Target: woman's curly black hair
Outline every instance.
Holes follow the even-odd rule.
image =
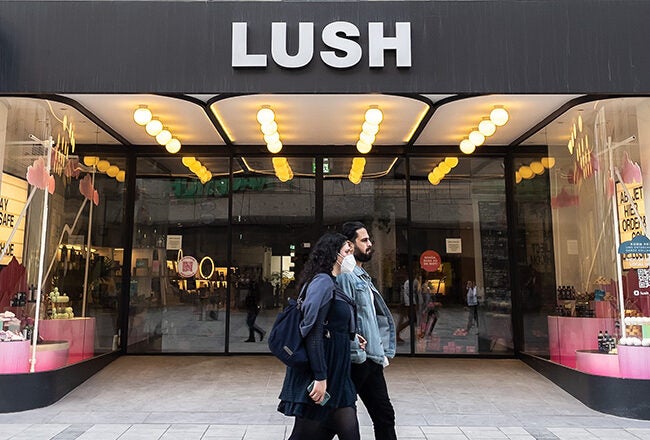
[[[347,240],[345,236],[339,233],[327,232],[317,242],[310,253],[308,260],[305,264],[304,268],[299,277],[298,282],[298,292],[302,291],[302,286],[310,281],[316,275],[320,273],[325,273],[330,274],[336,261],[338,253],[343,245]]]

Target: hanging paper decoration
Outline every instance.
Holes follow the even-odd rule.
[[[98,191],[94,189],[90,175],[91,174],[86,174],[86,176],[80,181],[79,185],[79,189],[80,193],[93,202],[96,207],[99,203],[99,198]]]
[[[624,162],[621,173],[621,176],[625,184],[642,183],[642,176],[640,166],[635,162],[631,161],[627,152],[625,152],[625,157]]]
[[[81,169],[79,165],[79,161],[78,158],[70,158],[66,161],[66,165],[64,169],[64,173],[67,177],[71,177],[78,178],[81,172]]]
[[[26,176],[28,182],[32,185],[43,190],[47,189],[50,194],[54,194],[55,188],[55,180],[53,176],[51,176],[45,166],[43,158],[38,158],[28,168]]]
[[[570,195],[566,190],[564,187],[557,196],[551,198],[551,208],[560,208],[572,206],[576,206],[579,204],[579,200],[578,196]]]

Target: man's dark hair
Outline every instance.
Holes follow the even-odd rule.
[[[355,241],[357,234],[358,229],[366,229],[366,226],[362,223],[358,221],[352,221],[342,224],[342,234],[349,240],[353,242]]]

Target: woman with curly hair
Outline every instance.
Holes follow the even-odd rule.
[[[302,316],[301,329],[309,359],[309,368],[301,369],[287,367],[278,409],[283,414],[296,417],[290,440],[331,440],[336,434],[340,440],[360,440],[356,408],[356,391],[351,379],[350,342],[355,336],[356,323],[354,301],[335,286],[335,277],[340,273],[343,260],[352,258],[352,246],[342,234],[326,233],[316,243],[300,276],[298,285],[299,297],[304,299],[301,305]]]

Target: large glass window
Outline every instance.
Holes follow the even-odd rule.
[[[400,276],[404,273],[407,257],[407,239],[406,182],[403,162],[394,157],[370,157],[364,159],[361,180],[354,184],[349,177],[359,159],[347,158],[328,159],[329,172],[324,174],[323,203],[323,216],[325,227],[339,231],[345,221],[360,221],[365,224],[372,241],[374,252],[371,261],[364,264],[364,268],[371,276],[375,285],[390,308],[396,324],[399,320],[400,288]],[[398,345],[398,352],[409,352],[409,347],[405,345]]]
[[[134,231],[131,270],[128,344],[130,352],[219,352],[225,349],[225,314],[228,295],[228,198],[229,160],[225,158],[184,157],[174,156],[161,158],[139,158],[137,164],[136,197],[134,209]],[[202,178],[203,168],[211,173],[211,179]]]
[[[248,157],[237,159],[246,168],[246,173],[234,176],[233,193],[232,276],[232,295],[230,305],[230,352],[267,352],[268,348],[264,336],[270,329],[278,312],[286,305],[286,298],[297,296],[295,283],[313,243],[319,237],[315,225],[315,180],[313,176],[314,158],[277,157],[255,158]]]
[[[17,349],[9,369],[2,368],[3,373],[42,371],[61,367],[119,348],[119,335],[117,314],[121,289],[121,273],[123,238],[125,161],[121,159],[78,155],[78,147],[92,148],[98,142],[109,144],[116,142],[79,112],[66,105],[50,101],[21,98],[0,98],[0,158],[2,162],[0,246],[5,252],[0,263],[0,312],[16,315],[3,330],[3,339],[8,336],[14,340],[12,347]],[[34,348],[30,350],[30,340],[39,340]],[[14,341],[21,336],[25,341]]]
[[[525,293],[534,298],[534,305],[524,315],[526,351],[549,358],[553,361],[594,374],[648,379],[647,372],[630,368],[635,359],[644,359],[646,347],[638,346],[650,342],[650,336],[642,330],[645,323],[650,322],[649,267],[648,255],[642,246],[633,252],[620,249],[621,244],[647,241],[645,212],[648,206],[643,189],[643,180],[647,173],[650,157],[646,152],[650,136],[647,122],[650,117],[650,101],[646,98],[620,98],[579,105],[562,115],[525,143],[529,145],[548,145],[548,153],[533,163],[522,163],[516,176],[518,200],[543,206],[543,197],[550,192],[550,212],[537,210],[537,214],[520,219],[520,229],[531,239],[524,255],[531,265],[530,273],[520,275]],[[534,186],[550,188],[537,190],[538,198],[534,200],[528,189]],[[618,341],[617,356],[613,356],[614,340]],[[551,248],[554,259],[547,258]]]
[[[415,157],[410,160],[412,234],[410,238],[412,252],[408,268],[411,272],[411,280],[407,270],[401,270],[402,302],[398,328],[401,340],[410,341],[410,325],[416,338],[414,350],[418,353],[513,353],[512,319],[505,193],[502,159],[471,157]],[[473,299],[474,285],[477,302]],[[469,289],[473,298],[467,298]]]

